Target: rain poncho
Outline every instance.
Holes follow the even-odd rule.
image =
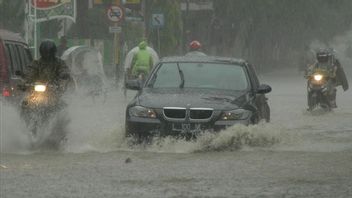
[[[136,76],[140,72],[147,74],[151,69],[153,65],[153,60],[151,54],[146,50],[147,44],[147,43],[143,41],[139,45],[139,50],[135,55],[132,61],[133,66],[132,69],[132,75]]]
[[[26,71],[25,72],[25,81],[28,83],[32,83],[38,81],[47,82],[56,84],[60,84],[61,78],[62,76],[69,75],[70,73],[68,68],[65,63],[61,59],[57,58],[56,58],[52,61],[44,61],[41,57],[39,60],[35,60],[28,66]]]
[[[125,71],[126,71],[132,67],[132,65],[133,59],[138,52],[139,50],[139,46],[135,47],[128,52],[125,59],[124,64]],[[155,50],[152,48],[148,46],[146,46],[146,51],[148,51],[151,56],[153,63],[154,66],[158,61],[159,63],[159,57]]]
[[[317,62],[314,64],[309,66],[306,71],[307,75],[311,75],[314,72],[315,68],[320,68],[328,71],[332,78],[333,77],[335,80],[335,86],[339,86],[341,85],[344,91],[347,91],[349,87],[349,85],[343,68],[339,61],[336,58],[334,61],[334,64],[332,65],[328,63],[324,64],[321,64]],[[335,70],[337,71],[334,71]]]

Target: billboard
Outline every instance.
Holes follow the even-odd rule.
[[[29,16],[37,22],[40,22],[55,19],[68,18],[75,22],[76,16],[76,0],[30,0]]]

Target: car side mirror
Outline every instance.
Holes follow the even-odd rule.
[[[130,80],[126,81],[125,86],[127,89],[136,90],[140,90],[142,87],[140,80],[134,79],[135,80]]]
[[[258,87],[257,92],[259,94],[264,94],[268,93],[272,91],[272,89],[269,85],[263,84],[262,84]]]

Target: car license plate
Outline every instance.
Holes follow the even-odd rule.
[[[172,126],[172,130],[175,131],[183,133],[197,133],[201,132],[201,124],[197,123],[173,123]]]

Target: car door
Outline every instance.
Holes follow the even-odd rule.
[[[5,44],[5,54],[8,65],[9,86],[12,92],[13,97],[20,94],[17,90],[17,85],[22,82],[23,79],[19,76],[16,75],[16,72],[19,71],[23,73],[26,67],[32,60],[32,58],[30,52],[29,52],[27,47],[21,43],[16,42],[6,41]]]
[[[264,119],[268,122],[270,121],[270,110],[269,106],[267,102],[268,99],[267,98],[264,94],[255,93],[255,104],[258,110],[258,114],[259,120]],[[257,76],[254,68],[252,64],[247,63],[247,67],[249,72],[250,77],[253,90],[254,91],[255,91],[259,88],[260,84],[259,80]]]

